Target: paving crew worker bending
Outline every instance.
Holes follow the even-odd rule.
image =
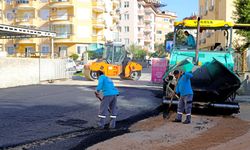
[[[98,71],[97,74],[98,80],[98,84],[96,88],[96,95],[99,96],[101,91],[103,94],[103,98],[101,101],[98,118],[99,118],[98,123],[98,127],[99,129],[103,129],[105,124],[106,117],[110,114],[110,121],[109,128],[115,128],[116,124],[117,110],[117,97],[119,93],[119,92],[115,87],[112,80],[106,76],[104,74],[102,71]]]
[[[175,92],[180,95],[179,101],[177,109],[177,115],[174,121],[175,122],[182,122],[182,116],[185,109],[186,116],[186,120],[182,123],[187,124],[191,123],[191,111],[192,107],[193,91],[191,85],[191,81],[189,80],[193,77],[192,73],[179,71],[180,70],[175,70],[173,73],[176,79],[178,80],[177,83]]]

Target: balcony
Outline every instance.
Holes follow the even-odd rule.
[[[144,34],[142,33],[138,33],[138,39],[144,39]]]
[[[94,34],[92,36],[92,42],[95,43],[104,43],[105,41],[104,35],[100,35]]]
[[[150,16],[145,16],[144,18],[144,22],[151,22],[152,20]]]
[[[14,7],[19,10],[26,10],[35,9],[35,6],[33,4],[33,0],[16,0],[14,4]]]
[[[93,28],[99,29],[103,29],[105,27],[105,23],[104,19],[92,19],[92,22]]]
[[[113,5],[118,6],[119,6],[120,3],[119,0],[112,0]]]
[[[14,19],[16,20],[15,21],[16,25],[23,26],[29,26],[34,25],[34,18],[22,17],[18,17]]]
[[[144,16],[145,12],[144,14],[144,10],[140,10],[139,8],[138,12],[138,16]]]
[[[120,18],[119,14],[114,14],[113,16],[113,20],[117,22],[121,19]]]
[[[71,24],[73,20],[73,17],[75,16],[71,15],[51,15],[49,18],[49,19],[52,23],[53,24],[59,24],[57,23],[66,24]]]
[[[92,5],[93,11],[98,12],[96,13],[101,13],[105,11],[105,3],[103,1],[97,0],[93,0]]]
[[[152,28],[150,26],[146,26],[144,29],[144,32],[148,33],[152,32]]]
[[[62,8],[73,7],[74,6],[73,2],[74,4],[74,0],[49,0],[49,6],[53,8]]]
[[[147,43],[151,43],[151,41],[152,41],[150,37],[145,37],[144,42]]]
[[[138,23],[138,27],[144,27],[144,22],[140,21]]]

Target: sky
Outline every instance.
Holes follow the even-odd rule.
[[[166,10],[174,12],[178,13],[177,14],[177,18],[178,16],[177,21],[179,21],[183,19],[183,18],[191,16],[191,15],[194,11],[197,15],[198,9],[198,1],[200,0],[162,0],[160,1],[164,4],[167,4],[167,6],[160,9],[163,11]]]

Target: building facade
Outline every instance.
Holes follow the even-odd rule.
[[[232,16],[233,18],[233,12],[235,9],[233,2],[235,0],[199,0],[199,16],[203,19],[222,20],[230,22],[233,22]],[[208,48],[214,46],[215,43],[221,43],[222,47],[225,47],[227,42],[225,33],[220,31],[211,31],[213,30],[205,32],[202,33],[200,41],[199,41],[201,48]],[[233,34],[234,39],[238,38],[239,37],[235,34]]]
[[[164,43],[165,34],[173,30],[173,24],[176,17],[176,13],[166,12],[162,13],[157,7],[160,1],[140,0],[121,0],[120,6],[119,11],[120,9],[120,20],[118,25],[119,37],[119,41],[124,42],[127,47],[133,44],[141,46],[148,52],[154,52],[154,43]]]
[[[28,57],[32,55],[37,55],[38,52],[41,52],[42,56],[50,56],[52,46],[54,47],[55,57],[66,58],[73,54],[78,54],[80,57],[85,50],[95,50],[101,48],[105,42],[114,40],[112,34],[116,31],[115,27],[119,17],[116,11],[119,6],[119,0],[35,0],[3,0],[1,3],[1,20],[3,24],[33,28],[55,32],[58,35],[53,40],[49,39],[41,39],[37,38],[27,39],[20,39],[2,40],[3,46],[3,50],[7,51],[9,56]]]

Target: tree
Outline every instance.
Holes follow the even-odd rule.
[[[235,11],[233,11],[234,17],[233,15],[233,19],[234,19],[236,23],[246,24],[250,24],[250,0],[236,0],[234,1]],[[236,33],[244,37],[245,37],[245,43],[241,46],[244,48],[249,46],[250,40],[250,31],[244,30],[237,30]]]
[[[184,42],[186,38],[183,30],[178,30],[177,32],[176,39],[176,43],[183,43]],[[174,39],[174,32],[168,32],[170,33],[166,34],[165,39],[168,41],[173,41]]]
[[[132,44],[131,46],[130,44],[129,50],[132,54],[133,55],[133,59],[138,60],[144,60],[147,53],[146,52],[142,47],[134,44]]]
[[[75,61],[77,60],[79,56],[77,54],[73,54],[69,57]]]
[[[155,53],[154,53],[150,56],[157,57],[165,57],[166,56],[165,47],[164,49],[164,44],[159,44],[157,43],[154,45],[155,49]]]

